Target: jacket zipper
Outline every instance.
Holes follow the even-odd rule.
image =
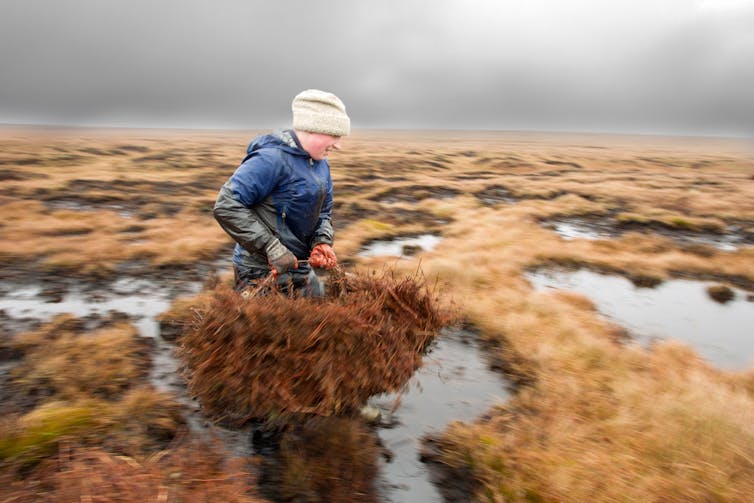
[[[326,192],[325,184],[323,180],[318,176],[316,174],[313,169],[313,165],[314,163],[313,158],[309,157],[309,163],[310,171],[313,177],[316,181],[319,188],[319,193],[320,205],[323,203]]]

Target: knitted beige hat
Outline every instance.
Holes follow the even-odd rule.
[[[350,132],[350,120],[346,112],[345,106],[342,101],[333,94],[315,89],[311,89],[300,92],[292,101],[293,121],[293,128],[297,130],[311,132],[327,134],[333,136],[347,136]]]

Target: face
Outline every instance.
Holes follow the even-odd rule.
[[[302,138],[302,145],[312,158],[313,159],[318,161],[326,158],[332,150],[340,150],[340,141],[341,137],[318,133],[308,133],[305,140]]]

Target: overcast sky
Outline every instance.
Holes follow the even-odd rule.
[[[0,0],[0,123],[44,123],[89,125],[272,128],[289,125],[291,97],[306,87],[332,91],[344,100],[355,127],[374,127],[582,131],[733,135],[754,136],[754,0],[333,0],[250,1],[246,0]]]

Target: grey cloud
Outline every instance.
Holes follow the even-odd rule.
[[[95,0],[32,0],[0,3],[0,122],[13,120],[246,127],[276,127],[288,123],[290,99],[304,87],[329,89],[344,99],[356,126],[599,130],[698,133],[753,133],[754,44],[754,9],[745,7],[731,12],[698,9],[692,0],[601,2],[594,0],[513,2],[440,0],[431,4],[416,1],[358,2],[342,0],[327,2],[159,1],[103,2]]]

